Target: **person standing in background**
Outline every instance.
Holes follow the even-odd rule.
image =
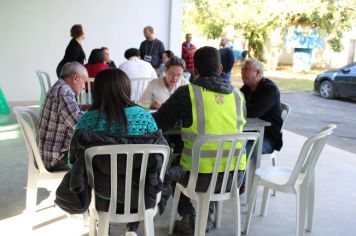
[[[84,39],[84,32],[83,28],[81,24],[77,24],[73,25],[70,31],[70,34],[72,38],[65,51],[65,54],[63,58],[58,65],[56,69],[56,73],[58,78],[60,78],[60,73],[62,68],[67,62],[71,62],[75,61],[78,62],[83,65],[86,56],[81,44]]]
[[[153,26],[145,26],[143,32],[146,39],[141,44],[139,48],[140,55],[141,59],[145,61],[150,63],[153,67],[153,68],[157,70],[160,66],[162,62],[162,54],[165,49],[164,45],[160,40],[155,38]]]
[[[185,62],[186,64],[186,69],[191,73],[189,74],[194,74],[194,60],[193,58],[196,48],[191,42],[192,40],[192,34],[188,33],[187,33],[185,38],[186,40],[182,45],[182,58]]]
[[[224,36],[221,38],[219,54],[220,52],[221,63],[223,67],[223,72],[221,73],[221,77],[227,80],[230,80],[231,76],[231,71],[233,67],[235,60],[234,55],[232,49],[228,47],[228,43],[229,41],[227,37],[225,36]]]

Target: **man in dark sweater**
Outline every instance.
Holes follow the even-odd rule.
[[[235,62],[235,58],[232,49],[228,47],[228,43],[229,41],[227,37],[225,36],[224,35],[221,39],[220,46],[221,47],[219,51],[221,60],[221,63],[223,67],[223,70],[221,76],[222,77],[227,80],[230,80],[231,76],[231,72],[234,64]]]
[[[244,93],[246,101],[247,117],[255,118],[257,117],[263,120],[270,122],[271,126],[266,127],[264,135],[262,154],[271,153],[275,150],[280,150],[282,146],[282,136],[281,129],[282,123],[280,97],[280,93],[274,82],[268,79],[263,77],[263,67],[262,63],[255,59],[247,59],[244,64],[241,70],[242,80],[244,85],[240,90]]]
[[[154,34],[154,30],[152,26],[146,26],[143,32],[146,39],[141,44],[139,48],[140,54],[141,59],[150,63],[155,69],[159,69],[160,66],[162,62],[162,54],[165,49],[164,44],[159,40],[155,38]]]

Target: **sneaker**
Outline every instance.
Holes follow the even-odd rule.
[[[132,223],[127,223],[126,226],[126,232],[125,236],[137,236],[137,232],[136,234],[139,224],[139,222],[130,222]]]
[[[245,184],[243,184],[239,189],[239,195],[241,195],[245,193]]]
[[[131,231],[127,231],[129,232],[126,232],[125,236],[137,236],[136,232]]]
[[[194,234],[195,218],[195,216],[191,214],[190,214],[183,216],[181,220],[175,222],[174,230],[173,230],[175,234],[190,235]]]

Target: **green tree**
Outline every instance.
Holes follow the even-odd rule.
[[[294,30],[295,27],[301,27],[306,31],[315,28],[321,33],[325,34],[327,41],[333,50],[337,52],[342,50],[341,40],[343,33],[351,28],[351,22],[356,19],[354,11],[350,6],[356,5],[355,0],[315,0],[313,1],[301,0],[201,0],[186,0],[186,6],[189,6],[189,15],[185,13],[185,25],[195,25],[196,29],[209,38],[216,38],[221,36],[224,32],[224,28],[228,25],[233,25],[235,30],[242,33],[248,43],[249,50],[252,56],[260,60],[269,62],[273,70],[277,65],[278,58],[283,49],[284,43],[283,43],[287,30]],[[269,43],[269,48],[265,48],[268,41]]]

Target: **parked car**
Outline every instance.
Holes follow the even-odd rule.
[[[332,98],[336,96],[356,97],[356,62],[353,63],[338,69],[326,71],[318,75],[317,76],[314,83],[314,90],[318,92],[324,98]]]

